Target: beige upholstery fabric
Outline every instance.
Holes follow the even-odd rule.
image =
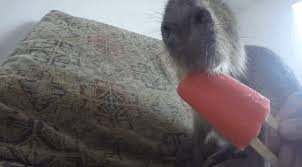
[[[189,143],[192,131],[191,114],[189,109],[182,104],[175,91],[175,78],[167,59],[167,55],[159,41],[107,25],[84,19],[73,17],[58,11],[52,11],[39,22],[10,58],[1,67],[0,76],[0,158],[7,159],[26,164],[35,164],[39,166],[88,166],[127,166],[131,167],[156,166],[173,166],[176,162],[176,156],[179,165],[189,162],[190,156],[183,156],[182,154],[191,150]]]

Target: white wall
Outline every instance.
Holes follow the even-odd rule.
[[[292,50],[291,39],[293,19],[291,5],[285,0],[264,0],[254,4],[250,6],[240,13],[238,16],[241,28],[241,33],[242,39],[248,43],[252,44],[256,44],[268,47],[277,52],[281,55],[290,55]]]
[[[53,9],[60,10],[76,16],[83,17],[103,22],[133,31],[142,34],[160,39],[160,24],[161,16],[166,0],[87,0],[83,1],[77,0],[0,0],[0,62],[2,57],[6,56],[16,46],[17,42],[23,38],[24,34],[30,30],[33,24],[49,11]],[[293,52],[291,35],[292,31],[292,11],[289,2],[292,0],[226,0],[231,2],[235,7],[241,28],[241,38],[249,44],[255,44],[265,46],[270,48],[283,57],[286,62],[296,69],[299,69],[298,61],[297,56],[294,56]]]
[[[299,75],[302,79],[302,1],[300,0],[300,2],[294,6],[293,5],[294,15],[294,30],[293,34],[294,48],[295,62],[292,62],[292,63],[297,70],[299,74]]]
[[[249,44],[254,44],[263,46],[267,47],[271,49],[283,58],[283,60],[287,63],[293,68],[302,76],[302,63],[302,56],[294,52],[293,28],[293,11],[291,6],[292,2],[288,0],[262,0],[250,6],[243,11],[237,15],[240,23],[241,29],[241,36],[244,41]]]

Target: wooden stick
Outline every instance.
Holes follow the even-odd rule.
[[[277,131],[278,131],[280,119],[277,117],[275,117],[270,114],[265,123],[271,127],[273,129]]]
[[[279,161],[277,156],[273,153],[272,153],[270,149],[265,146],[267,145],[265,145],[257,138],[255,138],[255,140],[254,138],[250,144],[251,147],[266,160],[270,162],[273,167],[278,167],[278,165]]]
[[[278,161],[279,161],[277,156],[265,145],[257,138],[254,138],[250,144],[251,147],[257,152],[266,160],[270,162],[273,167],[278,167]],[[274,117],[271,115],[270,114],[267,120],[266,119],[266,124],[270,126],[272,129],[277,130],[278,130],[279,124],[279,119]]]

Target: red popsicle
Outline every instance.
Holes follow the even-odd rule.
[[[192,72],[187,75],[180,83],[177,90],[182,99],[195,109],[205,119],[226,139],[233,144],[239,149],[242,150],[250,144],[265,158],[271,161],[277,161],[276,157],[257,138],[262,125],[270,116],[270,101],[259,93],[234,79],[226,75],[221,74],[217,75],[210,75],[206,73]],[[269,124],[276,128],[276,123],[272,124]]]

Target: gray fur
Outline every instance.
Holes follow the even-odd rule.
[[[237,22],[232,12],[226,4],[219,0],[169,0],[166,7],[162,23],[162,32],[163,40],[168,50],[182,71],[199,70],[206,70],[212,73],[226,73],[235,77],[243,75],[245,71],[245,66],[246,58],[243,45],[239,38],[237,30]]]
[[[246,58],[244,46],[240,40],[237,28],[237,22],[232,12],[227,5],[220,0],[169,0],[166,6],[161,28],[163,40],[170,54],[176,62],[176,68],[180,79],[189,71],[193,70],[206,71],[210,73],[225,73],[237,78],[244,76],[246,68]],[[226,145],[217,134],[213,132],[212,128],[194,112],[194,126],[195,130],[194,135],[194,166],[201,166],[208,156],[219,150],[219,147]]]

